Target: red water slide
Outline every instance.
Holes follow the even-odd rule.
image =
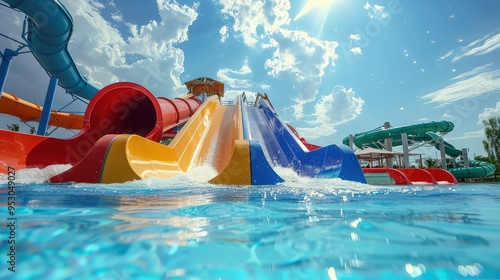
[[[431,184],[437,184],[436,180],[430,172],[424,169],[414,168],[401,168],[397,170],[399,170],[405,174],[412,183],[416,183],[416,182],[420,183]]]
[[[391,168],[383,167],[381,168],[363,168],[363,172],[366,173],[387,173],[393,179],[395,184],[398,185],[409,185],[412,183],[411,182],[407,176],[401,171],[397,169]]]
[[[436,181],[437,182],[442,184],[445,183],[454,184],[458,184],[458,180],[457,179],[453,174],[446,170],[438,168],[426,168],[425,170],[432,174],[432,175]]]
[[[4,166],[1,172],[6,172],[8,166],[18,169],[36,167],[40,168],[55,164],[69,164],[74,165],[82,159],[99,139],[108,134],[136,134],[154,141],[160,141],[164,133],[188,120],[200,105],[201,101],[190,95],[175,99],[157,98],[147,89],[137,84],[128,82],[120,82],[104,87],[91,100],[84,115],[82,130],[72,138],[64,139],[59,139],[4,130],[0,130],[0,166]]]

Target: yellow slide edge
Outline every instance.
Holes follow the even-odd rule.
[[[236,140],[234,144],[234,149],[230,160],[228,164],[221,173],[209,181],[209,183],[217,184],[232,185],[251,185],[250,153],[249,142],[245,140]]]

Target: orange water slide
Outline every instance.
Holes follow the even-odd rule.
[[[6,114],[18,117],[22,121],[39,121],[43,108],[39,105],[22,99],[13,94],[2,92],[0,100],[0,114]],[[81,130],[83,126],[83,115],[52,111],[50,116],[49,125],[70,129],[74,129]]]

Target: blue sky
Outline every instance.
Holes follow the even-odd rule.
[[[340,144],[345,136],[379,127],[388,120],[395,127],[432,121],[449,120],[455,123],[455,129],[444,138],[458,148],[469,148],[470,155],[485,154],[481,142],[484,138],[482,120],[500,114],[500,2],[493,0],[442,0],[438,1],[394,0],[359,1],[339,0],[264,0],[246,1],[240,0],[186,1],[149,0],[139,1],[120,0],[106,1],[61,0],[74,18],[74,31],[69,48],[83,75],[96,85],[102,86],[119,81],[130,81],[142,84],[158,96],[175,97],[186,92],[183,82],[202,76],[211,77],[226,83],[226,99],[232,99],[240,93],[267,93],[279,115],[297,129],[309,142],[324,145],[335,143]],[[14,59],[5,90],[30,101],[42,104],[48,82],[47,76],[29,53]],[[23,15],[4,7],[0,7],[0,32],[15,38],[20,38]],[[54,106],[58,110],[72,98],[59,88]],[[16,118],[1,115],[0,126],[4,129],[8,123],[17,122]],[[14,48],[17,44],[0,37],[0,47]],[[83,112],[86,104],[74,103],[67,110]],[[70,133],[59,130],[53,135],[64,138]],[[438,153],[435,149],[427,153],[432,156]]]

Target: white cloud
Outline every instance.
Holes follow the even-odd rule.
[[[361,114],[364,103],[363,99],[355,96],[355,92],[351,89],[347,89],[342,86],[335,86],[333,89],[331,94],[321,97],[321,99],[315,106],[315,111],[312,115],[315,119],[307,122],[313,127],[301,127],[297,128],[298,133],[309,139],[315,139],[324,136],[330,135],[336,132],[335,126],[342,124],[354,119]]]
[[[256,93],[255,90],[260,89],[264,91],[270,89],[270,86],[266,84],[259,84],[250,80],[252,71],[248,64],[249,59],[246,57],[241,68],[236,70],[228,68],[222,68],[217,71],[217,79],[225,84],[225,100],[229,100],[234,101],[237,96],[245,92],[248,100],[253,100]]]
[[[335,50],[339,44],[335,42],[325,41],[310,37],[305,31],[293,31],[282,29],[275,34],[271,42],[270,46],[275,48],[272,58],[266,60],[265,65],[266,69],[269,69],[268,74],[273,77],[279,77],[292,81],[298,91],[298,95],[297,100],[306,103],[314,100],[318,91],[326,67],[330,65],[334,66],[334,61],[337,57]]]
[[[438,103],[439,108],[462,99],[480,96],[480,95],[500,91],[500,69],[490,70],[492,64],[488,64],[474,69],[452,78],[452,83],[443,88],[424,95],[422,98],[430,100],[426,102],[426,104],[433,103]]]
[[[272,88],[271,87],[269,84],[261,84],[259,85],[262,90],[266,91]]]
[[[265,66],[270,76],[284,80],[288,80],[298,92],[298,96],[294,100],[298,103],[292,106],[296,117],[301,118],[304,104],[315,99],[326,67],[334,64],[334,59],[338,58],[335,49],[339,46],[337,42],[324,41],[311,37],[305,31],[289,30],[285,28],[290,22],[289,12],[290,6],[290,0],[251,1],[241,0],[218,0],[222,7],[222,13],[234,19],[232,30],[241,36],[245,44],[252,47],[259,46],[266,49],[274,49],[272,57],[266,60]]]
[[[389,13],[386,10],[384,6],[378,5],[376,4],[372,6],[367,2],[364,6],[365,10],[369,11],[368,12],[368,16],[372,19],[380,20],[389,17]]]
[[[242,36],[245,43],[249,46],[254,47],[261,39],[263,37],[278,30],[281,26],[289,24],[290,20],[289,14],[290,4],[289,0],[273,0],[269,1],[261,0],[254,1],[240,0],[219,0],[219,4],[223,7],[221,11],[222,13],[227,15],[234,19],[234,23],[232,27],[233,31]]]
[[[463,73],[452,78],[452,80],[461,80],[466,79],[466,78],[475,76],[484,72],[488,70],[489,67],[490,69],[492,65],[493,67],[493,63],[490,63],[485,65],[477,67],[469,71]]]
[[[500,48],[500,33],[493,35],[489,34],[471,43],[467,46],[460,49],[459,54],[455,56],[452,60],[452,62],[455,62],[469,56],[475,56],[484,55],[492,52]]]
[[[361,35],[359,34],[351,34],[349,35],[350,43],[352,46],[352,41],[360,41],[361,39]]]
[[[374,5],[373,7],[373,11],[380,12],[382,12],[385,8],[383,6],[379,5]]]
[[[119,13],[113,13],[111,17],[112,17],[112,19],[118,22],[124,22],[123,19],[123,15]]]
[[[297,103],[291,106],[291,107],[293,111],[293,116],[298,120],[302,119],[304,116],[304,105],[307,103],[302,100],[298,99],[294,99],[294,101]]]
[[[152,20],[147,24],[139,26],[127,23],[127,19],[120,16],[113,16],[115,20],[119,19],[129,27],[131,36],[125,39],[116,28],[101,15],[102,4],[81,0],[74,1],[62,0],[63,3],[73,17],[74,23],[74,31],[72,39],[68,46],[82,74],[98,86],[104,86],[111,83],[124,80],[142,84],[158,96],[174,96],[185,91],[183,86],[178,77],[184,72],[184,52],[174,45],[188,40],[187,31],[197,17],[198,3],[192,6],[180,5],[175,2],[157,0],[158,11],[161,21]],[[136,61],[127,62],[127,57],[134,56]]]
[[[249,89],[253,86],[251,80],[241,77],[252,73],[252,71],[248,65],[248,58],[246,58],[242,67],[238,70],[234,70],[229,68],[225,68],[218,70],[217,75],[218,80],[224,83],[229,87],[235,89]]]
[[[454,53],[454,50],[452,50],[448,52],[444,55],[438,58],[437,61],[443,60],[450,56]]]
[[[219,33],[221,36],[221,42],[225,42],[228,37],[228,33],[227,26],[224,26],[220,28]]]
[[[362,49],[359,47],[353,47],[355,48],[351,48],[350,51],[352,53],[356,55],[361,55],[362,53]]]
[[[485,108],[483,112],[478,116],[478,124],[483,124],[483,121],[486,121],[491,118],[496,117],[500,117],[500,101],[496,103],[496,107],[492,108]]]
[[[256,92],[248,90],[228,89],[226,90],[225,91],[224,96],[222,99],[223,102],[227,101],[228,102],[234,103],[237,97],[242,94],[245,93],[246,97],[248,102],[253,102],[255,99],[258,93],[259,92]]]
[[[444,120],[448,119],[449,120],[453,119],[453,116],[447,113],[443,114],[440,118],[440,119],[444,119]]]

